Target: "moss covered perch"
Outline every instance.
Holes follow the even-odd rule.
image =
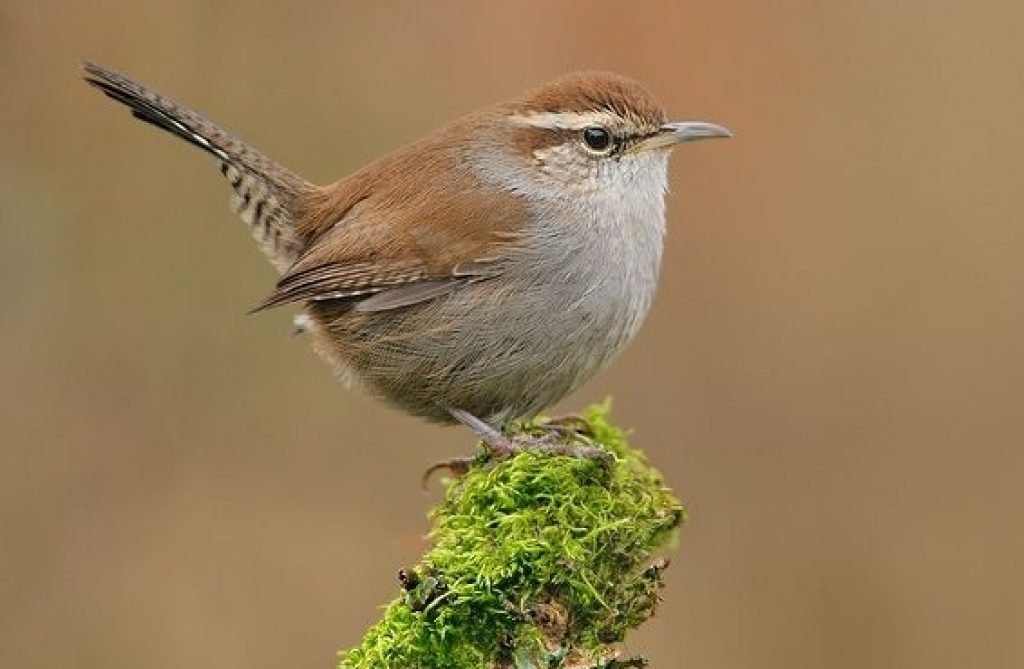
[[[340,669],[603,668],[642,666],[642,660],[621,660],[619,645],[628,631],[652,616],[658,599],[665,561],[651,561],[685,519],[684,510],[640,452],[630,447],[622,430],[607,421],[607,406],[587,409],[577,432],[564,437],[606,449],[614,456],[606,461],[525,453],[493,465],[481,458],[465,475],[450,483],[444,501],[431,513],[434,525],[430,537],[434,546],[416,567],[400,572],[403,594],[386,608],[382,619],[369,630],[359,646],[341,654]],[[518,426],[519,433],[540,433],[543,420]]]

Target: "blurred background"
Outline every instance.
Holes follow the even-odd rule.
[[[606,67],[643,80],[675,118],[713,119],[736,130],[735,140],[684,146],[673,159],[668,246],[658,300],[640,338],[609,370],[558,407],[568,411],[613,394],[616,413],[691,508],[658,615],[628,645],[660,667],[741,668],[1021,667],[1024,662],[1024,392],[1024,197],[1024,56],[1022,3],[953,1],[607,2],[160,3],[1,1],[0,15],[0,667],[329,668],[337,650],[354,644],[397,589],[395,573],[424,550],[425,512],[440,491],[421,492],[418,477],[430,462],[471,450],[468,432],[428,425],[342,389],[301,338],[291,338],[288,309],[246,317],[275,277],[227,206],[228,191],[213,162],[197,151],[136,121],[79,81],[80,58],[118,68],[193,106],[313,181],[327,182],[461,114],[571,69]]]

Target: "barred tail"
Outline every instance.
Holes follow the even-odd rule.
[[[232,208],[249,226],[252,234],[270,260],[281,272],[291,265],[302,248],[301,240],[292,223],[299,217],[304,198],[314,187],[299,176],[275,162],[190,109],[122,75],[86,61],[83,66],[85,80],[113,99],[129,107],[133,116],[164,130],[215,156],[221,163],[221,170],[233,189]]]

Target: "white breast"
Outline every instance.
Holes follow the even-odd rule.
[[[561,358],[551,363],[574,368],[577,384],[608,363],[638,331],[651,305],[659,272],[665,226],[666,153],[637,156],[611,166],[616,171],[600,175],[603,187],[589,192],[534,189],[530,203],[535,225],[531,245],[508,271],[536,293],[518,304],[524,318],[532,318],[538,339],[572,345],[553,347]]]

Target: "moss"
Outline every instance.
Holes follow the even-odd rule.
[[[617,642],[654,612],[665,562],[649,562],[684,520],[685,512],[641,453],[630,447],[623,431],[608,421],[606,405],[588,408],[581,417],[579,432],[565,437],[575,443],[599,446],[614,456],[604,461],[527,452],[491,465],[482,455],[466,474],[450,483],[444,500],[433,512],[432,548],[417,567],[400,575],[404,593],[387,607],[381,620],[369,630],[359,646],[341,654],[340,669],[421,668],[448,669],[635,666],[617,662]],[[542,434],[543,418],[513,428],[518,434]]]

